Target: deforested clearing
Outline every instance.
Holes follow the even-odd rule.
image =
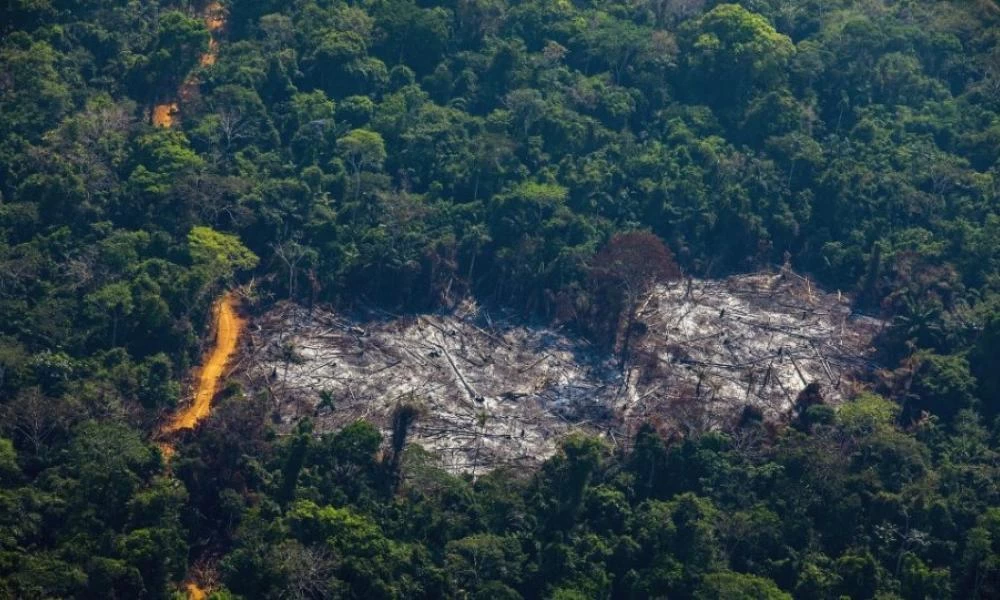
[[[558,439],[576,428],[605,436],[613,444],[624,443],[633,427],[650,419],[664,429],[688,433],[727,426],[750,404],[772,421],[788,413],[798,395],[809,383],[818,383],[826,403],[836,403],[848,396],[871,365],[869,346],[882,324],[875,319],[853,314],[846,296],[818,291],[808,280],[785,270],[716,280],[689,279],[656,288],[639,310],[635,344],[623,369],[611,354],[566,331],[529,324],[506,315],[493,314],[470,301],[447,313],[396,316],[385,313],[348,314],[284,303],[256,320],[247,346],[243,375],[252,391],[264,393],[273,401],[275,417],[286,431],[301,417],[312,417],[318,432],[334,430],[359,418],[370,419],[389,431],[392,412],[402,405],[413,405],[420,413],[408,440],[432,451],[446,468],[458,471],[488,470],[501,465],[535,464],[553,454]]]

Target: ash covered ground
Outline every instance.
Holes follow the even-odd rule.
[[[683,432],[702,431],[731,423],[748,404],[758,407],[768,419],[781,419],[806,384],[818,383],[827,402],[835,403],[850,395],[860,375],[870,368],[870,344],[882,323],[852,314],[847,297],[817,291],[808,281],[788,271],[710,280],[686,280],[657,288],[642,305],[626,366],[576,336],[499,316],[468,302],[450,313],[395,316],[382,313],[360,317],[284,303],[252,323],[241,372],[251,390],[268,394],[285,429],[304,416],[313,418],[317,431],[331,431],[364,417],[389,430],[393,410],[403,403],[416,404],[422,412],[408,439],[436,453],[444,467],[457,471],[484,471],[503,465],[533,465],[553,454],[560,437],[575,429],[605,435],[612,444],[622,443],[639,424],[650,419],[663,428]]]

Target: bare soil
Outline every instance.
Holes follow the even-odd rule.
[[[807,383],[819,383],[827,403],[838,403],[853,393],[864,373],[870,369],[871,341],[881,326],[878,320],[853,314],[846,296],[817,291],[809,281],[787,270],[715,280],[687,280],[656,288],[639,310],[639,326],[624,370],[611,355],[568,333],[490,313],[469,300],[450,313],[401,316],[383,314],[349,315],[285,303],[253,321],[240,368],[247,387],[271,398],[279,428],[288,431],[301,417],[312,417],[319,432],[335,430],[357,419],[370,419],[388,431],[393,409],[406,402],[422,409],[410,439],[436,454],[446,469],[479,472],[503,465],[533,465],[554,453],[559,438],[576,429],[605,436],[611,444],[624,444],[638,424],[649,420],[668,430],[687,433],[723,427],[734,421],[747,405],[755,406],[770,420],[782,419]]]

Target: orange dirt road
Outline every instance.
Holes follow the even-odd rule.
[[[185,588],[187,592],[189,600],[204,600],[207,596],[206,592],[202,589],[195,583],[192,582],[187,584]]]
[[[201,66],[210,66],[215,64],[218,55],[219,45],[216,35],[225,27],[225,10],[219,1],[213,1],[208,4],[203,12],[203,17],[206,25],[212,35],[209,44],[208,52],[202,55],[199,62]]]
[[[203,67],[214,65],[217,59],[219,48],[217,36],[226,25],[225,10],[218,0],[213,0],[207,4],[202,12],[202,17],[208,30],[212,35],[209,41],[208,51],[199,56],[199,64]],[[152,114],[152,125],[159,127],[170,128],[175,124],[179,110],[178,101],[164,103],[154,106]],[[196,72],[192,72],[186,78],[177,92],[181,102],[193,94],[199,83]]]
[[[215,308],[215,321],[216,341],[199,373],[194,400],[192,404],[178,411],[159,434],[163,436],[185,429],[191,429],[210,414],[212,400],[216,394],[226,366],[236,351],[239,336],[245,324],[236,311],[236,296],[231,292],[221,298]],[[219,50],[218,35],[225,26],[225,10],[218,0],[211,0],[202,12],[203,18],[212,36],[209,41],[208,51],[200,56],[199,63],[203,68],[215,65]],[[179,102],[188,99],[195,91],[199,83],[196,73],[192,72],[186,78],[178,91],[179,100],[160,104],[153,107],[151,118],[153,126],[169,128],[176,124],[179,111]],[[204,600],[208,594],[194,581],[188,581],[184,587],[188,600]],[[175,453],[174,446],[168,441],[160,440],[157,444],[168,461]]]
[[[219,299],[214,308],[215,328],[215,342],[198,374],[194,400],[191,404],[180,409],[159,432],[156,442],[168,464],[175,453],[175,448],[169,439],[169,435],[181,430],[194,428],[198,423],[210,414],[212,401],[217,392],[225,372],[225,368],[236,352],[240,334],[246,323],[235,310],[238,303],[235,293],[229,292]],[[189,600],[206,600],[207,592],[193,579],[187,581],[183,588]]]
[[[173,126],[175,116],[179,109],[178,105],[174,102],[159,104],[154,107],[152,118],[153,124],[158,127],[163,127],[168,128]]]
[[[193,403],[177,412],[162,432],[168,434],[181,430],[193,428],[210,413],[211,403],[218,390],[226,366],[236,351],[239,337],[245,323],[236,311],[237,299],[231,291],[221,298],[215,309],[215,324],[216,338],[215,343],[200,371]]]

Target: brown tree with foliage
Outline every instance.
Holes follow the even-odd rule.
[[[624,368],[628,358],[630,344],[633,334],[642,327],[637,321],[640,305],[656,285],[680,278],[681,273],[670,250],[658,236],[648,232],[634,231],[613,236],[609,241],[594,257],[590,266],[590,277],[594,300],[591,307],[589,327],[599,341],[611,347],[618,356],[620,368]]]

